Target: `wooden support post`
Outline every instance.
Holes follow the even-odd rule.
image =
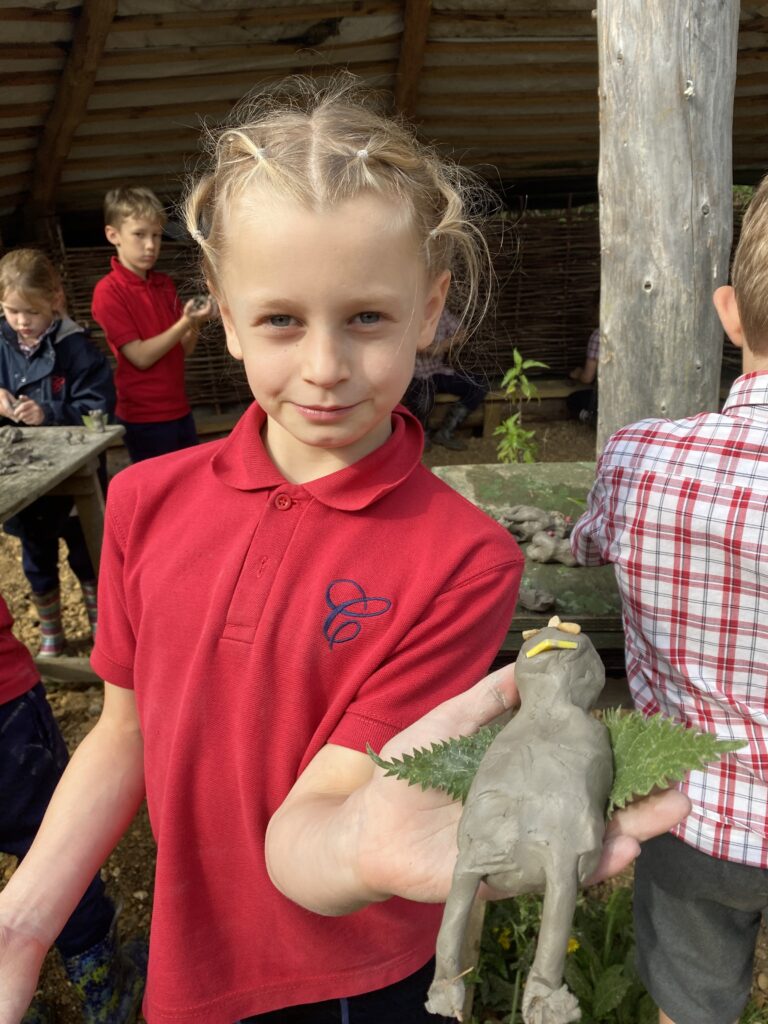
[[[36,153],[35,164],[26,215],[28,230],[42,240],[46,239],[55,208],[55,194],[75,132],[85,115],[103,51],[117,8],[117,0],[82,0],[79,17],[74,31],[72,43]]]
[[[727,280],[732,227],[732,112],[735,85],[739,0],[598,0],[601,132],[599,178],[602,263],[598,451],[611,432],[630,422],[651,416],[675,418],[717,408],[723,334],[710,300],[714,289]]]
[[[418,97],[419,80],[424,61],[431,10],[431,0],[405,0],[404,25],[395,88],[395,109],[411,119],[415,116]]]

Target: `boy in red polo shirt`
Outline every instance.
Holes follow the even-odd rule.
[[[150,189],[122,187],[108,192],[104,202],[106,238],[116,249],[109,274],[97,283],[92,297],[92,314],[104,331],[109,346],[116,358],[117,420],[126,428],[125,443],[133,462],[184,448],[197,443],[195,425],[184,388],[184,361],[196,348],[200,324],[211,316],[210,301],[200,308],[191,299],[182,307],[171,278],[152,269],[158,259],[166,216],[161,203]]]

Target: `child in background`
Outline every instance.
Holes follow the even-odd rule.
[[[742,350],[743,374],[734,382],[721,414],[706,413],[677,421],[647,420],[621,429],[609,440],[601,456],[587,511],[571,533],[574,555],[584,564],[614,563],[623,605],[628,677],[635,704],[645,715],[664,714],[688,726],[745,742],[744,748],[701,770],[690,773],[680,788],[692,800],[693,812],[672,833],[646,843],[635,867],[635,914],[640,975],[660,1010],[660,1024],[723,1024],[737,1020],[750,994],[755,944],[762,914],[768,909],[768,623],[768,253],[768,177],[757,190],[743,223],[732,271],[733,286],[719,287],[713,300],[727,335]]]
[[[446,361],[446,355],[464,340],[459,319],[445,307],[439,321],[433,342],[426,351],[417,353],[413,378],[403,400],[403,404],[418,417],[427,433],[427,445],[433,442],[453,450],[465,450],[467,446],[465,442],[454,436],[457,429],[474,410],[479,407],[488,391],[488,384],[476,375],[455,368]],[[458,400],[448,406],[440,426],[433,432],[428,432],[428,422],[438,393],[454,394]]]
[[[168,276],[152,270],[159,256],[166,217],[162,205],[151,190],[144,188],[117,188],[105,196],[105,235],[117,252],[111,260],[111,272],[97,283],[92,297],[92,314],[106,334],[107,342],[116,359],[117,419],[126,429],[125,444],[134,462],[197,444],[195,425],[184,387],[184,361],[196,348],[200,326],[212,313],[210,301],[199,307],[192,298],[182,307],[173,282]]]
[[[0,320],[0,423],[24,426],[83,426],[83,415],[98,409],[111,417],[116,403],[112,375],[107,359],[64,312],[64,296],[58,272],[45,254],[37,250],[19,249],[7,253],[0,261],[0,302],[4,319]],[[78,516],[71,515],[74,503],[72,497],[44,496],[4,523],[5,531],[21,539],[23,567],[40,620],[42,657],[58,656],[63,650],[65,640],[61,616],[58,564],[58,538],[66,541],[69,563],[82,588],[91,629],[95,630],[97,616],[95,575]]]
[[[14,1015],[32,990],[44,949],[87,878],[126,827],[145,792],[159,848],[145,1012],[149,1024],[182,1020],[187,1024],[335,1022],[393,1024],[434,1021],[424,1008],[440,914],[454,867],[459,806],[443,795],[387,780],[365,753],[367,743],[389,756],[479,727],[516,698],[510,669],[464,692],[495,656],[514,609],[524,559],[509,534],[421,466],[422,429],[398,402],[411,378],[416,354],[432,342],[452,273],[464,270],[476,281],[481,262],[454,168],[447,168],[407,131],[358,101],[347,87],[318,92],[307,82],[307,95],[264,100],[247,121],[217,134],[211,167],[187,197],[186,219],[223,318],[230,354],[243,361],[255,401],[227,439],[130,468],[114,479],[108,504],[101,597],[105,607],[92,665],[107,679],[104,713],[65,773],[37,842],[0,897],[0,935],[5,925],[9,953],[0,956],[0,1024],[17,1024]],[[651,811],[668,825],[668,799]],[[67,871],[55,859],[55,849],[67,849]]]
[[[600,329],[598,325],[590,334],[587,345],[583,364],[571,370],[569,376],[572,380],[585,385],[589,385],[588,389],[573,392],[567,399],[567,404],[570,415],[584,424],[594,424],[597,417],[597,404],[598,400],[597,379],[600,351]],[[600,303],[599,290],[593,296],[590,305],[590,318],[593,323],[599,323],[600,311]]]
[[[0,593],[0,850],[21,860],[28,852],[69,756],[32,658],[26,648],[13,634],[11,613]],[[120,945],[115,928],[115,908],[106,894],[100,876],[97,872],[55,942],[68,976],[82,999],[82,1024],[130,1024],[138,1015],[146,969],[147,946],[144,940],[133,940]],[[25,1024],[45,1024],[53,1019],[47,1005],[37,998],[23,1019]]]

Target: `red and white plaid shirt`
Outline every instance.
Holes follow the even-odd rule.
[[[576,558],[585,565],[613,562],[622,599],[628,678],[635,706],[646,715],[660,713],[720,737],[745,741],[748,745],[705,770],[691,772],[680,788],[690,796],[694,810],[674,832],[685,842],[715,857],[768,868],[768,372],[745,374],[735,382],[721,414],[703,414],[678,421],[648,420],[621,429],[609,440],[600,459],[586,514],[577,522],[570,541]]]

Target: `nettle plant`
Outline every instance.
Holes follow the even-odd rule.
[[[537,387],[528,379],[527,372],[532,369],[548,369],[548,364],[532,359],[524,359],[516,347],[513,351],[513,365],[505,374],[501,384],[505,394],[517,408],[516,412],[504,420],[494,431],[494,435],[500,438],[497,448],[497,458],[504,463],[531,463],[535,461],[536,447],[534,440],[534,431],[526,430],[523,426],[523,410],[524,404],[539,397]]]

